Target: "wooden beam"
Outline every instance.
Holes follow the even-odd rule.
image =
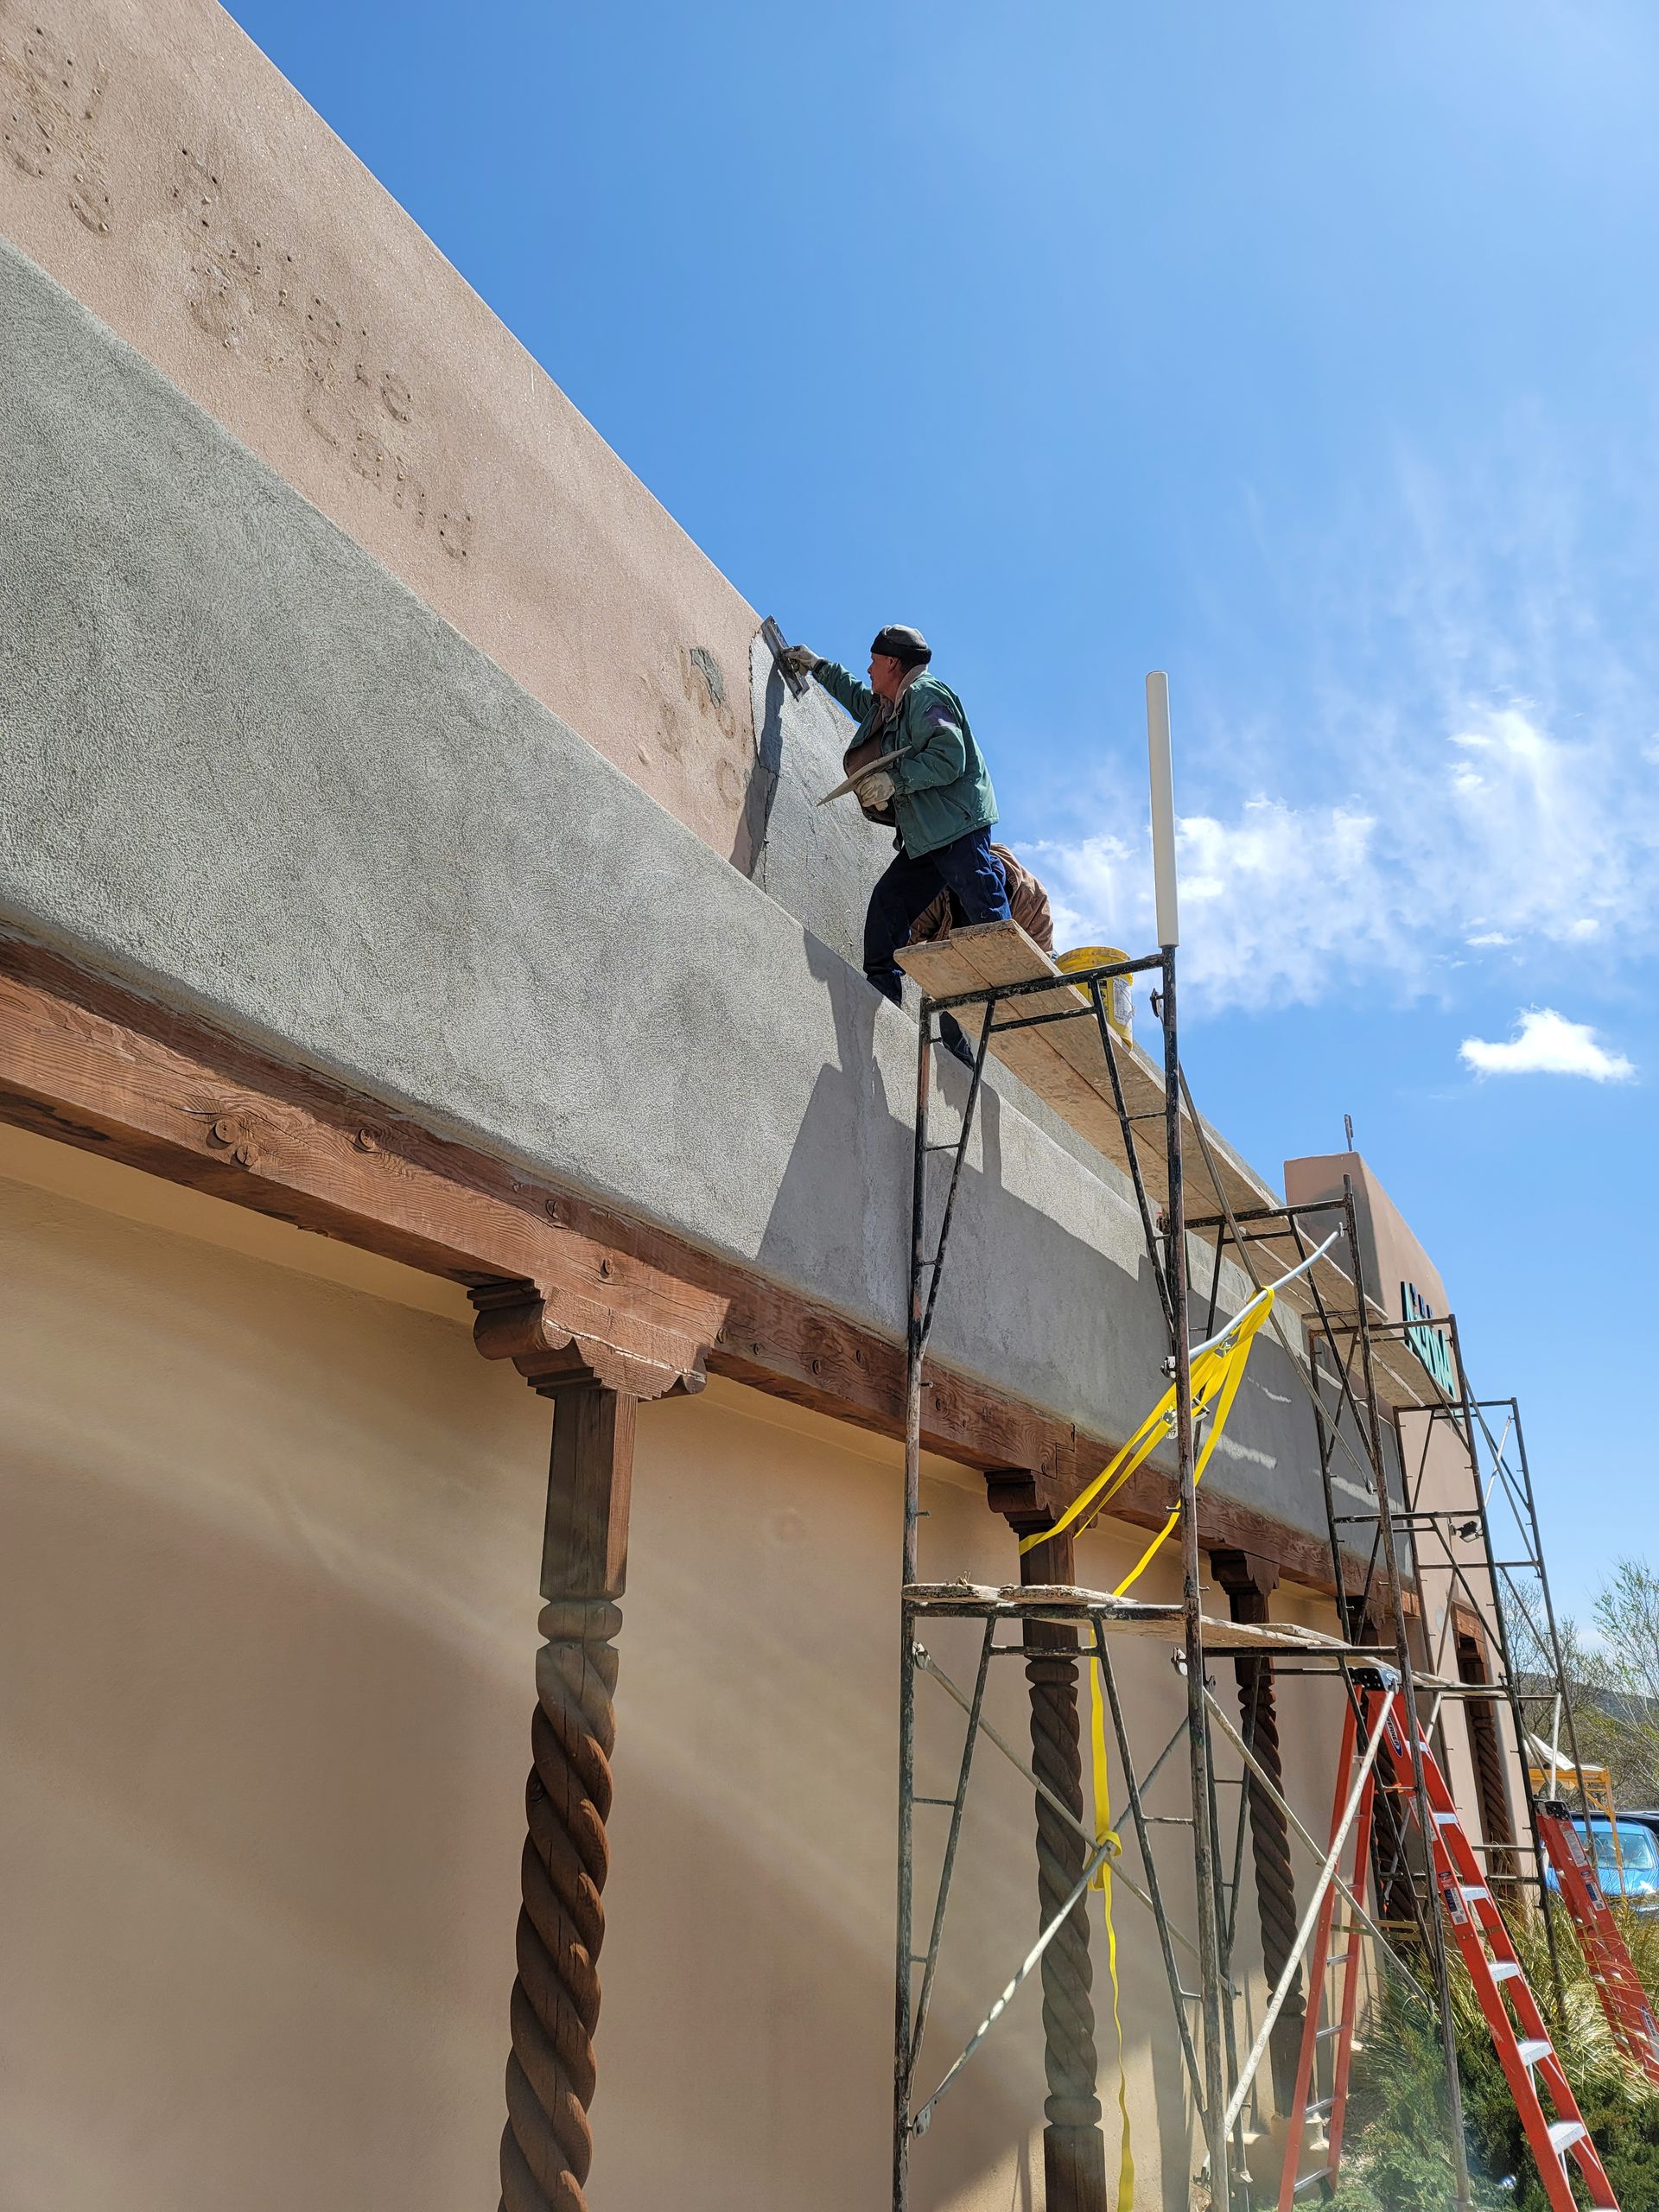
[[[579,1357],[637,1395],[655,1395],[697,1372],[715,1373],[892,1439],[903,1435],[903,1346],[736,1263],[432,1132],[410,1117],[126,989],[22,938],[0,936],[0,1119],[500,1298],[510,1307],[532,1296]],[[1011,1467],[1044,1510],[1059,1510],[1110,1458],[1116,1446],[963,1373],[931,1362],[922,1418],[925,1448],[1006,1483]],[[1243,1503],[1201,1492],[1203,1541],[1262,1554],[1310,1588],[1331,1588],[1325,1544]],[[1160,1471],[1143,1468],[1114,1502],[1114,1517],[1148,1529],[1162,1525],[1173,1485]]]

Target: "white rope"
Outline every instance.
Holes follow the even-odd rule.
[[[1278,1277],[1273,1283],[1263,1286],[1221,1331],[1189,1351],[1189,1360],[1195,1360],[1201,1355],[1223,1346],[1236,1334],[1241,1325],[1262,1303],[1288,1283],[1309,1270],[1335,1243],[1343,1232],[1339,1228],[1319,1247],[1297,1265]]]

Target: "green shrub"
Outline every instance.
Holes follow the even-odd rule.
[[[1337,2212],[1443,2212],[1452,2201],[1452,2164],[1447,2139],[1442,2048],[1437,2024],[1402,1980],[1392,1974],[1369,2010],[1354,2063]],[[1516,1947],[1623,2212],[1659,2212],[1659,2093],[1619,2056],[1568,1927],[1562,1926],[1563,2006],[1556,2005],[1542,1926],[1535,1916],[1516,1924]],[[1482,2209],[1511,2207],[1515,2212],[1549,2212],[1546,2196],[1472,1985],[1454,1960],[1453,1999],[1466,2136],[1475,2204]],[[1633,1957],[1650,1993],[1659,1977],[1659,1930],[1637,1923],[1626,1927]]]

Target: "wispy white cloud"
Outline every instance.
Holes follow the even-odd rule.
[[[1612,745],[1555,738],[1521,704],[1471,712],[1440,740],[1394,751],[1385,761],[1356,760],[1351,793],[1324,804],[1257,791],[1227,808],[1182,817],[1178,838],[1186,972],[1203,997],[1255,1005],[1315,1001],[1364,979],[1400,1001],[1438,988],[1459,947],[1581,946],[1612,933],[1631,946],[1659,935],[1659,772],[1634,751],[1621,762]],[[1150,925],[1149,866],[1144,848],[1109,833],[1027,848],[1055,900],[1058,933],[1071,942],[1144,942]]]
[[[1393,1004],[1459,994],[1469,949],[1606,981],[1626,962],[1659,954],[1659,651],[1627,610],[1659,556],[1659,526],[1630,500],[1612,463],[1591,495],[1589,461],[1560,450],[1547,425],[1526,416],[1495,431],[1489,453],[1462,456],[1455,481],[1402,454],[1327,541],[1272,548],[1301,603],[1292,632],[1319,664],[1281,671],[1231,637],[1216,647],[1258,687],[1248,704],[1197,696],[1178,701],[1184,969],[1197,1005],[1312,1003],[1358,988]],[[1059,934],[1070,941],[1142,944],[1150,938],[1150,859],[1120,782],[1099,794],[1113,830],[1066,829],[1026,848],[1054,897]]]
[[[1627,1081],[1637,1073],[1627,1057],[1603,1046],[1592,1026],[1569,1020],[1551,1007],[1528,1009],[1520,1015],[1513,1037],[1503,1042],[1491,1042],[1477,1038],[1465,1039],[1460,1048],[1460,1059],[1481,1075],[1553,1074],[1578,1077],[1599,1083]]]

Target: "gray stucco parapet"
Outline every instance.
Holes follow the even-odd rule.
[[[880,855],[842,849],[862,828],[837,820],[814,865],[816,779],[838,748],[753,668],[758,727],[778,729],[763,880],[798,868],[817,935],[658,806],[14,249],[0,245],[0,730],[5,750],[0,912],[14,925],[557,1182],[585,1190],[896,1337],[902,1331],[916,1028],[854,969],[844,901]],[[1012,1082],[991,1092],[975,1144],[936,1340],[944,1357],[1096,1433],[1123,1434],[1157,1394],[1162,1341],[1138,1224],[1118,1178],[1020,1109]],[[1306,1406],[1266,1346],[1211,1482],[1310,1529],[1321,1527]]]

